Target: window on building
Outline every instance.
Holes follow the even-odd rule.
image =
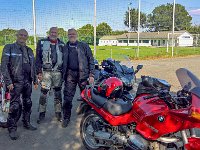
[[[149,43],[149,40],[143,40],[143,43]]]
[[[129,43],[134,43],[134,40],[130,40]]]
[[[190,36],[182,36],[182,38],[190,38]]]
[[[161,40],[158,40],[158,46],[160,46],[161,42]]]
[[[117,41],[120,43],[122,43],[122,40]]]
[[[166,40],[163,40],[163,44],[164,46],[166,42],[164,41]]]
[[[123,43],[128,43],[128,40],[123,40]]]

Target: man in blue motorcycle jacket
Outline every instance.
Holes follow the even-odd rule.
[[[30,130],[36,130],[37,128],[30,124],[30,119],[32,103],[31,99],[32,87],[32,82],[34,85],[36,90],[37,88],[37,80],[35,68],[35,64],[34,55],[32,49],[25,45],[28,38],[28,32],[24,29],[20,29],[17,33],[17,39],[15,43],[5,45],[4,49],[3,50],[1,64],[1,69],[4,80],[7,87],[10,92],[11,97],[10,101],[10,105],[8,117],[7,122],[8,127],[9,135],[12,140],[16,140],[18,138],[17,129],[17,122],[20,117],[21,113],[21,109],[22,107],[23,115],[23,125],[25,129]],[[22,105],[21,102],[21,97],[22,99]]]
[[[76,87],[78,83],[80,90],[81,91],[86,87],[88,80],[91,85],[94,81],[94,76],[95,72],[94,65],[94,60],[91,49],[90,48],[88,44],[78,41],[78,35],[76,30],[74,29],[69,29],[68,32],[68,38],[69,40],[65,46],[63,64],[63,78],[65,82],[64,94],[63,111],[63,125],[62,123],[63,129],[67,127],[70,121],[72,105],[72,101],[76,91]]]

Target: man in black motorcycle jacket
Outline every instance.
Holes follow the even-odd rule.
[[[65,46],[63,64],[63,78],[65,82],[64,94],[63,113],[63,123],[62,125],[64,128],[67,127],[70,121],[72,105],[72,101],[76,91],[76,87],[78,83],[80,90],[81,92],[85,87],[87,84],[87,80],[91,85],[94,81],[94,76],[95,72],[94,65],[94,60],[91,49],[90,48],[88,44],[81,42],[78,41],[77,38],[78,37],[77,32],[75,29],[69,29],[68,31],[68,35],[69,41]]]
[[[16,140],[18,138],[17,129],[17,123],[19,116],[21,112],[21,105],[23,109],[23,125],[25,129],[31,130],[35,130],[38,129],[30,124],[30,119],[32,103],[31,99],[32,87],[32,81],[36,90],[37,88],[37,80],[35,68],[35,62],[34,55],[32,49],[25,45],[28,38],[28,34],[26,30],[25,29],[21,29],[16,33],[17,38],[16,43],[10,44],[5,45],[5,46],[2,53],[1,68],[2,73],[5,83],[7,87],[10,92],[11,97],[10,104],[10,112],[9,112],[7,121],[8,127],[9,135],[12,140]],[[22,96],[22,106],[21,104],[21,95]]]

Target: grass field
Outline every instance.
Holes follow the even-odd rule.
[[[112,56],[113,59],[117,59],[121,60],[124,59],[124,56],[127,56],[133,60],[140,59],[148,59],[165,58],[170,58],[172,54],[171,52],[171,48],[169,48],[169,53],[166,52],[166,47],[140,47],[139,59],[136,56],[137,47],[127,47],[109,46],[98,46],[97,49],[97,53],[96,58],[100,61],[106,58],[110,58]],[[174,50],[174,57],[188,56],[191,55],[200,55],[200,47],[175,47]],[[93,49],[93,46],[91,46],[91,49]]]
[[[166,47],[140,47],[140,53],[139,58],[136,57],[136,53],[137,47],[133,47],[125,46],[127,47],[121,46],[97,46],[97,54],[96,56],[97,60],[101,61],[104,59],[113,57],[111,58],[118,60],[122,60],[127,56],[132,59],[134,60],[139,59],[147,59],[166,58],[170,58],[171,56],[171,46],[169,49],[169,53],[166,52]],[[176,57],[194,55],[200,55],[200,47],[175,47],[174,50],[174,56]],[[1,58],[3,46],[0,46],[0,58]],[[90,46],[92,50],[94,49],[93,46]],[[29,47],[33,48],[34,46],[32,45]]]

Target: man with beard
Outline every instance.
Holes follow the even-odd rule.
[[[41,82],[41,93],[39,101],[39,117],[37,121],[37,123],[39,123],[44,120],[46,111],[47,101],[47,95],[51,88],[53,88],[54,92],[54,99],[55,115],[58,121],[61,121],[62,96],[61,92],[62,86],[62,79],[63,59],[63,50],[64,44],[58,37],[58,28],[56,27],[52,27],[49,32],[49,36],[46,38],[38,41],[36,52],[36,67],[38,78]]]
[[[67,127],[70,121],[72,105],[72,101],[76,91],[76,88],[77,84],[78,84],[81,91],[84,89],[87,84],[87,80],[91,85],[94,81],[94,60],[91,49],[90,48],[88,44],[81,42],[76,39],[78,38],[77,31],[74,29],[69,29],[68,32],[68,36],[69,40],[66,45],[65,48],[66,48],[64,52],[63,72],[63,76],[65,83],[64,93],[63,114],[63,125],[62,123],[63,129]]]

